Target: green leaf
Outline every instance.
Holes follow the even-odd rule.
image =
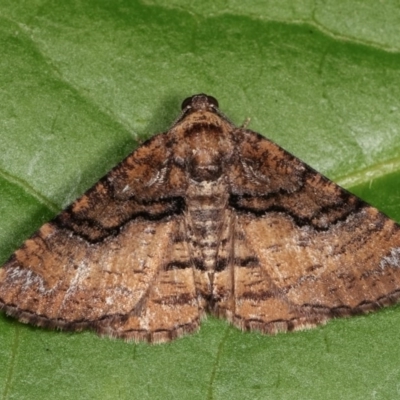
[[[400,10],[396,1],[340,1],[309,1],[254,1],[249,4],[238,0],[192,2],[159,0],[135,1],[84,1],[5,0],[0,5],[0,124],[1,134],[0,175],[0,257],[2,262],[33,232],[92,185],[145,138],[167,129],[178,115],[181,100],[194,93],[205,92],[218,98],[223,112],[239,125],[251,116],[251,128],[267,136],[303,160],[400,221],[400,61],[399,50]],[[398,398],[400,349],[398,345],[399,307],[393,307],[368,316],[333,321],[316,330],[271,336],[243,333],[212,317],[203,322],[200,332],[169,344],[153,346],[99,338],[91,332],[77,333],[53,332],[21,324],[0,314],[0,398],[118,399],[263,399],[267,398],[332,399]]]

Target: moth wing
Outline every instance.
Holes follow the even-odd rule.
[[[232,176],[231,206],[236,210],[234,257],[234,281],[235,303],[233,323],[243,329],[254,329],[269,333],[309,327],[325,322],[328,318],[364,313],[395,302],[400,298],[400,229],[396,223],[375,209],[321,175],[273,143],[250,131],[241,131],[239,151],[240,167],[236,166]],[[240,176],[240,186],[235,186],[235,176]]]
[[[165,342],[195,331],[199,328],[200,320],[204,313],[203,308],[199,305],[197,290],[188,248],[187,242],[184,236],[184,221],[180,219],[173,223],[169,236],[168,247],[157,248],[157,256],[161,258],[160,265],[146,293],[132,310],[123,315],[111,315],[105,318],[98,320],[94,323],[94,329],[100,334],[137,341],[143,340],[155,343]],[[146,254],[151,260],[156,254]],[[163,238],[157,236],[158,242]]]
[[[154,296],[151,287],[161,276],[169,261],[164,255],[171,253],[171,244],[181,224],[183,207],[182,195],[185,179],[169,163],[170,153],[164,142],[170,139],[166,133],[155,137],[143,145],[101,180],[91,189],[52,221],[46,224],[17,250],[0,271],[0,308],[22,321],[42,326],[76,330],[91,327],[101,333],[128,338],[153,340],[151,333],[158,329],[154,323],[146,326],[143,318],[139,321],[142,326],[131,324],[128,333],[121,328],[122,321],[126,321],[129,315],[143,316],[143,308],[149,295]],[[190,324],[194,330],[196,323],[188,324],[189,319],[185,318],[181,325]],[[183,286],[188,282],[184,276]],[[165,328],[168,324],[164,323],[161,328]],[[165,284],[160,290],[166,290]],[[168,197],[163,196],[167,190]]]

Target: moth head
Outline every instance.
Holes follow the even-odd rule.
[[[227,123],[234,129],[234,126],[229,120],[219,109],[219,105],[217,100],[212,96],[207,95],[202,93],[203,94],[197,94],[187,98],[183,101],[181,106],[182,110],[181,114],[174,123],[171,128],[171,129],[183,122],[190,119],[194,115],[196,116],[194,120],[189,122],[189,124],[198,121],[204,122],[208,118],[210,113],[215,115],[218,122]]]
[[[191,111],[207,110],[209,111],[217,109],[219,106],[218,101],[214,97],[204,94],[198,94],[187,98],[183,101],[181,107],[182,111],[193,110]]]

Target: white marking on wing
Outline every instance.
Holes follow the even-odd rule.
[[[399,268],[400,268],[400,247],[395,247],[390,250],[390,254],[389,255],[382,258],[380,262],[380,267],[381,269],[385,269],[386,267]]]

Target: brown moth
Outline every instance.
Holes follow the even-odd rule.
[[[171,129],[148,140],[51,222],[45,224],[15,252],[0,271],[0,309],[23,322],[49,328],[57,328],[78,331],[88,327],[103,335],[137,341],[164,342],[197,330],[206,312],[226,319],[241,330],[255,330],[271,334],[317,326],[330,318],[365,313],[396,302],[400,296],[400,226],[377,210],[332,182],[275,144],[255,132],[235,126],[220,113],[216,99],[200,93],[187,99],[182,104],[182,113]]]

